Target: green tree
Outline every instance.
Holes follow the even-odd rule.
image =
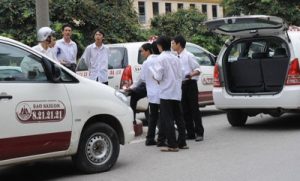
[[[143,33],[140,29],[136,12],[133,8],[131,0],[67,0],[49,0],[49,9],[51,26],[57,33],[57,38],[61,38],[61,28],[63,24],[71,24],[73,27],[73,40],[77,42],[79,46],[79,56],[86,45],[94,41],[91,36],[94,29],[101,28],[105,33],[106,39],[106,43],[137,41],[144,39]],[[36,29],[35,6],[35,0],[0,0],[0,35],[12,38],[20,41],[30,46],[36,45]]]
[[[36,25],[35,10],[35,1],[33,0],[1,0],[0,3],[0,35],[12,38],[21,41],[26,44],[31,45],[33,45],[36,41],[36,28],[35,23]]]
[[[158,35],[165,35],[173,37],[179,34],[183,35],[186,39],[186,40],[197,44],[207,49],[216,55],[218,53],[225,39],[221,36],[215,35],[207,31],[206,27],[202,25],[206,19],[206,15],[202,14],[196,8],[192,8],[188,10],[180,10],[176,12],[172,13],[167,13],[167,14],[154,17],[151,22],[151,31]]]
[[[256,14],[261,14],[277,16],[283,18],[290,24],[296,25],[300,26],[300,1],[298,0],[254,0],[256,1],[250,0],[223,0],[223,4],[225,11],[225,15],[228,16],[244,14],[248,15],[249,14],[255,15]]]

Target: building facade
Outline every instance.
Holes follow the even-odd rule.
[[[151,20],[151,19],[157,15],[162,15],[169,12],[175,12],[179,9],[184,9],[195,8],[199,10],[201,12],[207,15],[207,20],[223,17],[223,8],[220,4],[222,0],[167,0],[134,0],[133,3],[134,7],[136,10],[139,16],[139,22],[146,27],[150,26]]]

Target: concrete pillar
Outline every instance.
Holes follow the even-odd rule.
[[[48,26],[48,27],[50,26],[49,11],[49,1],[47,0],[35,0],[36,10],[36,24],[37,30],[42,27]]]

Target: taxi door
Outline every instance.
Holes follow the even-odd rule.
[[[72,120],[72,115],[70,101],[64,83],[51,83],[47,78],[43,62],[41,57],[37,56],[29,52],[33,50],[26,51],[26,48],[14,45],[4,41],[0,42],[0,112],[1,116],[0,123],[0,161],[16,158],[67,150],[70,144]]]

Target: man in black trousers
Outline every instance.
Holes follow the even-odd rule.
[[[199,63],[198,64],[194,55],[185,49],[186,41],[184,37],[180,35],[177,36],[172,39],[172,49],[177,52],[178,57],[183,67],[185,77],[182,83],[182,104],[187,133],[187,139],[195,139],[195,141],[202,141],[204,134],[204,129],[202,123],[201,113],[199,109],[198,100],[198,92],[197,81],[201,72]]]
[[[162,131],[166,137],[167,141],[167,147],[161,149],[161,151],[176,152],[180,149],[188,149],[188,146],[186,144],[185,131],[185,127],[182,115],[181,102],[181,84],[183,76],[183,72],[181,70],[181,65],[178,58],[171,52],[171,39],[165,36],[160,36],[156,41],[157,47],[161,53],[157,58],[157,60],[152,71],[153,73],[153,78],[158,81],[159,87],[160,109],[160,122],[160,131]],[[178,130],[178,139],[176,139],[174,124],[175,120]]]

